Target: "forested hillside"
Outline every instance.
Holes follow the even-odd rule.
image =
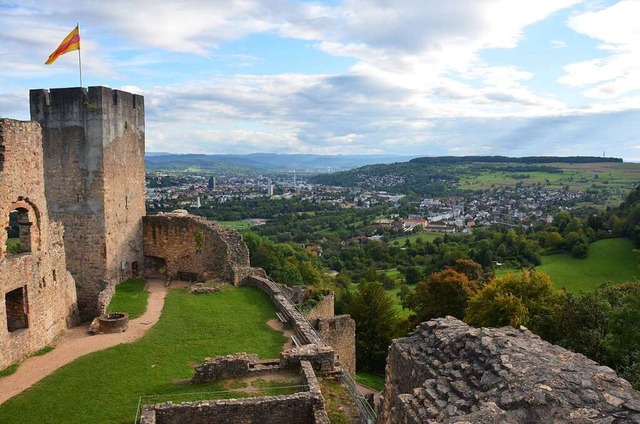
[[[413,193],[423,196],[441,196],[462,194],[458,184],[463,179],[473,180],[488,174],[501,174],[512,180],[514,185],[518,180],[532,183],[543,182],[551,183],[559,178],[546,178],[550,175],[564,173],[564,166],[572,166],[586,164],[613,164],[622,163],[622,159],[593,157],[530,157],[514,158],[499,156],[477,156],[449,157],[425,157],[413,159],[408,162],[373,165],[336,173],[318,175],[311,178],[311,182],[346,187],[357,187],[385,191],[402,194]],[[573,175],[567,175],[567,182],[573,181]]]

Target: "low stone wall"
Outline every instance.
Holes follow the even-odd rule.
[[[188,277],[198,280],[220,279],[237,285],[251,270],[249,264],[249,251],[240,234],[203,218],[185,213],[175,213],[143,217],[144,232],[145,273],[164,276],[171,279]]]
[[[334,349],[328,346],[319,346],[314,344],[310,344],[295,348],[289,349],[281,353],[280,366],[284,369],[298,369],[303,361],[310,363],[315,371],[323,373],[329,373],[335,371],[337,359]]]
[[[510,328],[472,328],[454,318],[449,317],[421,323],[408,337],[395,340],[388,352],[384,398],[377,423],[418,423],[431,422],[454,423],[622,423],[640,422],[640,393],[632,389],[630,384],[612,371],[580,355],[543,341],[531,332]]]
[[[288,299],[282,292],[279,286],[275,283],[266,278],[254,274],[247,277],[240,283],[243,285],[252,286],[258,288],[269,295],[276,308],[285,318],[294,330],[299,340],[303,344],[313,344],[322,345],[323,341],[317,335],[309,323],[305,318]]]
[[[197,384],[221,379],[232,378],[239,378],[247,376],[251,369],[251,364],[259,361],[258,355],[253,354],[240,353],[238,354],[212,358],[205,358],[204,363],[195,367],[192,383]]]
[[[217,400],[193,402],[187,402],[179,404],[165,403],[144,406],[141,415],[140,424],[228,424],[243,423],[278,424],[282,423],[303,424],[331,424],[324,409],[324,401],[311,363],[302,360],[299,364],[299,369],[309,390],[291,395],[258,397],[259,398]],[[235,358],[227,357],[227,363],[236,359],[240,361],[240,357]],[[252,355],[247,355],[247,359]]]

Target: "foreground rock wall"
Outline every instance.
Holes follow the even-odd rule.
[[[49,219],[47,201],[45,197],[41,127],[36,123],[0,119],[0,217],[3,229],[0,233],[0,370],[47,345],[59,334],[77,321],[78,315],[74,280],[67,271],[63,239],[63,228],[60,223]],[[12,253],[7,250],[8,231],[4,230],[10,226],[10,217],[12,213],[18,217],[20,252]]]
[[[390,348],[387,364],[384,398],[377,423],[417,423],[434,422],[459,423],[640,423],[640,394],[632,389],[628,382],[620,378],[610,369],[599,365],[583,356],[545,342],[527,330],[517,330],[510,327],[495,329],[470,327],[456,319],[450,317],[421,323],[409,336],[395,341]]]
[[[149,276],[161,276],[171,279],[211,280],[216,278],[236,285],[249,273],[249,252],[240,234],[203,218],[185,213],[170,213],[144,217],[144,234],[145,274]]]

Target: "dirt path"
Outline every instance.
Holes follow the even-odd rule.
[[[275,330],[280,331],[287,337],[288,341],[284,343],[282,350],[287,350],[294,347],[291,341],[291,336],[295,334],[293,331],[285,327],[285,325],[276,318],[266,321],[270,328]]]
[[[167,291],[163,280],[147,280],[146,290],[150,293],[146,311],[141,317],[131,320],[127,331],[123,333],[111,334],[87,335],[88,324],[70,329],[58,340],[53,343],[54,350],[44,355],[26,359],[20,365],[16,373],[0,379],[0,404],[20,393],[57,369],[81,356],[123,343],[130,343],[142,337],[148,329],[157,323],[160,317]],[[182,282],[172,282],[171,287],[184,286]]]

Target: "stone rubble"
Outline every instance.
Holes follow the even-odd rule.
[[[585,357],[544,341],[526,329],[502,328],[473,328],[454,318],[448,317],[422,323],[406,337],[394,341],[389,351],[384,398],[378,418],[379,423],[640,423],[640,394],[608,367],[601,366]]]

